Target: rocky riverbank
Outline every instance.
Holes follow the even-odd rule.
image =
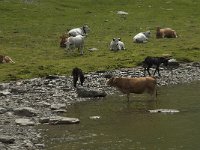
[[[86,100],[90,97],[97,99],[96,97],[102,97],[116,92],[116,89],[106,86],[106,77],[111,75],[118,76],[127,76],[136,77],[143,76],[143,68],[139,67],[135,68],[128,68],[111,71],[99,71],[86,74],[86,80],[83,87],[76,89],[72,87],[72,77],[58,76],[48,76],[44,78],[38,78],[0,84],[0,115],[1,119],[0,124],[0,150],[15,150],[38,149],[45,149],[40,132],[36,129],[36,125],[45,123],[52,124],[60,124],[79,123],[79,118],[73,118],[61,117],[63,112],[67,112],[67,107],[73,103]],[[177,68],[172,70],[160,69],[161,77],[157,77],[158,86],[162,86],[172,84],[190,83],[191,81],[200,81],[200,63],[186,63],[181,65]]]

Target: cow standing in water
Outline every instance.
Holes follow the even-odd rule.
[[[152,96],[155,95],[157,95],[156,87],[157,83],[156,84],[156,79],[152,77],[141,77],[137,78],[123,77],[112,77],[107,83],[107,85],[115,87],[119,89],[123,94],[127,94],[127,98],[129,102],[130,93],[141,94],[145,92],[146,92]]]

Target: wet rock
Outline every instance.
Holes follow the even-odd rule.
[[[45,123],[49,123],[50,118],[48,117],[43,117],[39,119],[39,123],[44,124]]]
[[[6,113],[7,111],[8,110],[2,107],[0,107],[0,114]]]
[[[58,110],[53,110],[53,112],[58,113],[63,113],[68,112],[64,109],[56,109]]]
[[[49,124],[55,125],[62,124],[76,124],[80,122],[81,121],[77,118],[62,117],[60,116],[52,116],[54,117],[50,117]]]
[[[45,145],[43,144],[36,144],[34,145],[38,148],[43,149],[45,148]]]
[[[154,110],[149,110],[150,113],[177,113],[181,111],[174,109],[156,109]]]
[[[52,104],[51,106],[51,110],[65,109],[66,109],[66,104]]]
[[[42,102],[38,102],[38,105],[45,107],[47,107],[51,106],[51,104],[47,102],[43,101]]]
[[[37,115],[37,111],[34,109],[30,107],[21,107],[23,108],[18,108],[14,109],[14,114],[16,115],[29,117],[36,116]]]
[[[35,121],[34,123],[31,119],[19,118],[20,119],[16,119],[15,121],[17,125],[26,126],[34,126],[35,125]]]
[[[1,91],[0,92],[0,96],[4,96],[12,94],[9,92],[11,91],[5,90]]]
[[[34,150],[35,148],[34,144],[29,140],[25,140],[24,139],[23,144],[28,150]]]
[[[105,97],[107,94],[103,91],[93,89],[83,88],[77,88],[77,92],[78,96],[83,98],[96,97]]]
[[[0,142],[8,144],[13,144],[15,142],[15,138],[11,136],[8,136],[0,135]]]

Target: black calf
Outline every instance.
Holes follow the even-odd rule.
[[[81,84],[83,87],[83,83],[85,79],[84,75],[81,69],[76,67],[77,68],[75,68],[72,70],[73,82],[74,87],[76,87],[76,83],[77,83],[79,77],[79,79]]]
[[[155,70],[153,75],[155,75],[156,71],[157,71],[159,76],[161,76],[159,71],[159,67],[162,63],[163,64],[166,66],[168,65],[168,59],[163,57],[153,57],[147,56],[143,62],[144,72],[144,76],[146,76],[146,71],[147,69],[148,73],[150,77],[151,75],[149,71],[150,68],[154,65],[156,66],[156,70]]]

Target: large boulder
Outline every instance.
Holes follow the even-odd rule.
[[[0,138],[0,142],[8,144],[12,144],[16,141],[15,140],[12,136],[7,136],[1,135]]]
[[[14,109],[14,114],[16,115],[30,117],[37,116],[37,111],[34,109],[30,107],[20,107],[22,108],[18,108]]]
[[[85,98],[100,97],[105,97],[107,95],[105,91],[98,90],[94,89],[82,88],[77,88],[77,93],[79,97]]]

